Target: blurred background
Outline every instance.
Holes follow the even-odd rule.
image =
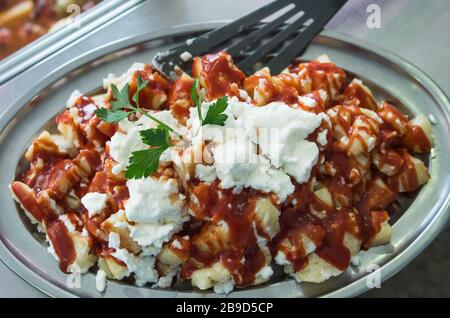
[[[63,26],[67,18],[75,14],[80,14],[94,7],[101,0],[0,0],[0,59],[4,58],[45,34],[53,31]]]
[[[450,42],[447,37],[450,26],[450,0],[350,0],[328,24],[326,29],[351,35],[355,37],[395,53],[414,64],[427,73],[450,96],[450,72],[447,64],[450,56]],[[95,10],[95,5],[101,1],[87,0],[0,0],[0,61],[17,50],[45,34],[63,26],[67,18],[88,10]],[[380,288],[373,289],[360,297],[450,297],[450,231],[447,227],[423,253],[393,277],[382,284]],[[198,22],[235,19],[271,1],[265,0],[146,0],[145,10],[133,13],[134,24],[142,27],[131,31],[136,33],[150,31],[145,27],[149,19],[153,19],[161,28]],[[28,285],[0,263],[0,297],[46,297],[41,292]],[[125,27],[115,29],[118,38],[125,36],[131,30]],[[373,14],[379,9],[379,21],[373,20]]]

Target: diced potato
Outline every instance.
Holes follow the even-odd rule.
[[[279,232],[280,226],[278,221],[280,214],[279,210],[266,198],[260,198],[256,201],[255,210],[255,215],[257,223],[263,232],[267,234],[271,238],[277,233]]]
[[[98,263],[99,268],[105,271],[107,275],[108,278],[117,280],[121,280],[126,277],[127,277],[131,274],[130,273],[127,267],[117,262],[114,258],[110,257],[106,257],[108,258],[99,258]]]
[[[191,280],[192,285],[202,290],[205,290],[211,288],[215,285],[219,283],[223,283],[229,281],[231,278],[231,276],[227,269],[223,266],[221,262],[216,262],[212,267],[200,269],[193,272]]]
[[[92,240],[88,237],[84,237],[78,231],[69,233],[74,243],[76,254],[76,261],[71,265],[76,265],[76,269],[77,268],[83,273],[87,272],[97,261],[97,257],[91,253]]]
[[[126,249],[135,254],[139,253],[141,249],[140,250],[138,243],[133,240],[130,235],[130,232],[127,226],[122,226],[127,224],[127,220],[124,213],[114,213],[107,219],[101,224],[102,229],[109,233],[110,232],[114,232],[120,235],[120,247]]]
[[[308,256],[308,262],[307,266],[303,269],[299,271],[292,274],[297,281],[298,282],[307,282],[320,283],[332,277],[340,275],[343,272],[323,259],[319,257],[316,253],[313,253]],[[343,244],[349,249],[351,256],[357,255],[359,251],[361,243],[358,239],[349,233],[345,233],[343,241]]]

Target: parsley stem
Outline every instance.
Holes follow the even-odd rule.
[[[199,119],[202,124],[203,122],[203,120],[201,111],[201,107],[203,100],[203,95],[200,89],[199,90],[200,84],[200,83],[198,79],[195,79],[193,84],[191,88],[191,97],[197,109]]]
[[[149,118],[150,119],[154,121],[160,125],[165,127],[166,128],[170,131],[174,133],[180,137],[180,139],[183,139],[183,136],[179,133],[163,122],[159,120],[153,116],[149,114],[140,108],[136,109],[142,114]]]
[[[197,103],[196,107],[197,105],[197,108],[198,116],[201,123],[203,123],[203,120],[201,112],[201,102],[199,103]]]

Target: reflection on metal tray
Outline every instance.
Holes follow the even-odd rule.
[[[149,62],[155,53],[209,28],[214,25],[192,25],[181,28],[128,39],[93,51],[71,64],[63,66],[61,70],[44,76],[41,82],[30,87],[18,101],[7,106],[7,110],[0,119],[0,172],[3,177],[0,181],[0,197],[5,213],[0,214],[0,257],[5,264],[23,278],[41,290],[52,296],[117,297],[179,297],[218,296],[210,292],[200,292],[184,286],[175,286],[167,290],[137,287],[125,283],[110,281],[105,294],[97,293],[95,286],[95,274],[89,273],[81,277],[81,289],[69,289],[66,285],[67,276],[59,271],[58,265],[47,252],[42,239],[26,219],[19,217],[20,212],[10,196],[7,186],[13,178],[25,150],[34,136],[59,112],[63,109],[67,98],[75,88],[87,93],[96,89],[104,76],[112,72],[118,74],[124,71],[135,61]],[[340,67],[364,80],[373,90],[375,97],[379,100],[386,99],[394,101],[410,114],[432,114],[439,122],[434,127],[436,148],[429,162],[431,179],[420,191],[411,205],[394,224],[391,246],[375,248],[361,254],[361,267],[351,268],[344,274],[321,284],[298,284],[283,275],[275,275],[272,280],[263,285],[233,292],[228,297],[281,297],[328,296],[352,296],[367,290],[366,280],[367,270],[373,263],[381,266],[382,280],[386,279],[402,268],[427,246],[445,225],[449,217],[448,197],[449,189],[449,167],[446,161],[449,155],[448,141],[450,121],[448,99],[430,79],[411,65],[388,53],[362,44],[346,36],[325,32],[315,39],[301,58],[307,60],[326,52]]]

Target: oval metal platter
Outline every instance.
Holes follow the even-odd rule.
[[[12,105],[3,105],[5,110],[0,120],[0,198],[2,209],[0,216],[0,256],[2,261],[21,278],[48,295],[55,297],[220,297],[210,291],[201,292],[182,284],[165,290],[148,287],[140,288],[124,282],[109,281],[105,293],[98,293],[95,287],[95,274],[90,272],[78,278],[60,272],[57,263],[47,251],[45,239],[28,220],[11,198],[8,185],[20,169],[24,152],[33,138],[43,129],[55,129],[52,123],[56,114],[62,111],[71,92],[76,89],[86,93],[94,91],[100,86],[104,77],[110,73],[121,74],[134,62],[148,62],[159,51],[219,24],[213,23],[167,29],[137,37],[132,36],[81,55],[68,64],[59,65],[56,57],[52,64],[57,66],[49,71],[37,82],[30,83],[27,90]],[[393,220],[393,237],[390,245],[376,248],[361,253],[361,264],[357,267],[350,267],[344,274],[320,284],[303,283],[299,284],[279,271],[268,283],[255,287],[234,291],[226,297],[351,297],[365,292],[378,281],[384,281],[404,267],[436,237],[449,220],[450,159],[450,111],[449,100],[434,82],[414,66],[394,55],[341,34],[322,32],[311,44],[300,58],[309,60],[325,53],[340,67],[362,79],[372,89],[377,100],[390,100],[411,115],[418,114],[433,115],[437,122],[433,127],[435,142],[432,154],[426,159],[430,169],[431,179],[416,195],[414,200],[409,199],[403,212]]]

